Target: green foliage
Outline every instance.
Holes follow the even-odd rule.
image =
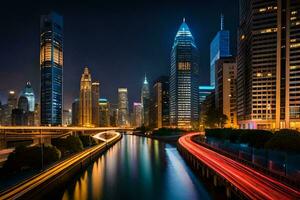
[[[149,127],[145,127],[143,124],[141,127],[137,127],[135,130],[135,131],[139,131],[143,133],[144,133],[151,130]]]
[[[3,167],[5,172],[6,172],[10,173],[28,169],[37,169],[41,168],[42,158],[42,151],[40,146],[30,146],[32,147],[19,146],[8,157],[6,162],[5,162]],[[49,145],[44,145],[43,148],[43,165],[47,165],[52,163],[55,162],[60,159],[61,155],[61,153],[56,147]]]
[[[173,135],[177,135],[186,131],[176,128],[159,128],[161,129],[155,130],[152,132],[152,135],[157,136],[164,136]]]
[[[89,147],[97,144],[96,143],[96,142],[94,138],[89,135],[79,135],[79,137],[82,143],[84,148]]]
[[[79,152],[83,150],[83,146],[82,142],[78,136],[73,136],[71,135],[66,138],[55,138],[51,140],[51,143],[55,146],[61,151],[63,156],[65,156],[70,153],[75,153]]]
[[[228,117],[222,113],[217,110],[213,108],[211,108],[206,112],[204,120],[205,126],[212,128],[218,127],[223,128],[226,123],[227,123],[228,119]]]
[[[274,137],[271,138],[265,145],[266,148],[270,149],[283,151],[300,153],[300,134],[299,132],[294,130],[282,129],[282,130],[275,132]]]

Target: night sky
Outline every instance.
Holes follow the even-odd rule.
[[[111,1],[84,1],[80,2],[74,1],[11,1],[2,4],[0,11],[0,36],[1,40],[0,51],[0,96],[2,103],[6,103],[8,90],[12,89],[21,92],[27,80],[31,81],[37,97],[39,94],[40,77],[39,62],[39,29],[40,15],[45,14],[53,10],[64,16],[64,101],[65,109],[69,108],[74,98],[78,96],[79,90],[79,81],[85,65],[89,67],[92,74],[92,79],[100,81],[100,96],[107,98],[113,103],[117,103],[117,87],[128,87],[130,105],[135,101],[140,101],[140,92],[145,72],[150,82],[154,81],[159,75],[168,75],[170,63],[170,53],[175,35],[184,17],[193,34],[200,53],[200,83],[209,83],[209,44],[220,27],[220,12],[225,15],[225,28],[231,31],[231,51],[235,54],[238,17],[238,0],[222,0],[166,1],[162,3],[158,1]]]

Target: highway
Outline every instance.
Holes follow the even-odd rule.
[[[230,183],[236,187],[250,199],[255,199],[259,200],[268,199],[278,200],[293,199],[300,199],[300,191],[283,184],[280,182],[255,170],[240,163],[222,155],[216,152],[206,148],[192,141],[191,138],[200,133],[191,133],[183,136],[179,139],[179,144],[200,160],[211,169],[219,175],[226,179]]]
[[[36,175],[29,179],[24,181],[19,184],[1,193],[0,194],[0,200],[12,199],[16,199],[21,197],[28,192],[29,192],[40,185],[58,174],[63,171],[71,167],[75,164],[91,154],[105,148],[106,144],[111,142],[121,137],[120,133],[114,131],[115,135],[115,136],[105,141],[102,137],[101,140],[105,142],[75,155],[63,161]]]

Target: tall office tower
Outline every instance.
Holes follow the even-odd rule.
[[[28,106],[29,106],[28,110],[31,112],[34,112],[35,106],[35,97],[33,89],[30,82],[28,81],[26,84],[25,88],[22,91],[20,95],[20,97],[26,97],[28,101]]]
[[[292,0],[240,0],[239,32],[237,65],[238,65],[237,95],[238,122],[241,128],[273,129],[274,128],[300,128],[300,104],[299,100],[300,96],[299,79],[297,78],[300,72],[300,37],[299,33],[300,29],[300,1]]]
[[[63,110],[63,124],[64,126],[68,126],[72,124],[72,110],[70,109],[68,110]]]
[[[227,57],[231,56],[230,51],[230,34],[228,30],[224,30],[224,17],[221,13],[221,22],[220,29],[210,44],[210,84],[211,86],[215,86],[215,64],[218,59],[222,57]]]
[[[146,75],[145,76],[145,77],[142,88],[141,93],[141,101],[143,110],[142,121],[143,125],[147,127],[149,126],[149,122],[150,106],[150,93],[149,86]]]
[[[63,17],[53,12],[49,13],[51,14],[41,16],[40,27],[40,59],[41,81],[41,90],[40,94],[41,102],[40,106],[41,108],[41,125],[61,125],[62,123],[63,92]]]
[[[167,127],[170,125],[169,120],[169,111],[170,113],[169,106],[169,77],[167,76],[161,76],[154,82],[153,89],[153,94],[151,106],[151,111],[152,115],[151,116],[152,127],[157,128]]]
[[[100,98],[98,101],[99,107],[99,126],[102,127],[109,127],[110,125],[110,105],[108,100],[104,98]]]
[[[189,129],[192,128],[198,128],[199,108],[199,94],[198,90],[199,82],[198,51],[195,44],[194,39],[184,19],[176,35],[172,49],[171,54],[171,58],[170,81],[169,80],[170,88],[170,125],[174,127]]]
[[[128,101],[128,97],[127,88],[118,88],[118,126],[129,126],[129,112]]]
[[[216,110],[225,115],[228,117],[228,120],[224,127],[233,128],[237,128],[237,120],[236,97],[236,83],[237,71],[236,58],[234,57],[228,57],[226,58],[220,58],[220,59],[216,61],[215,69],[216,71],[215,94],[215,100]]]
[[[92,122],[92,84],[91,75],[87,67],[84,68],[84,72],[82,75],[80,83],[80,89],[79,108],[79,125],[88,127],[93,125]]]
[[[118,118],[119,114],[117,113],[119,113],[118,104],[110,104],[110,124],[112,127],[116,127],[118,124]]]
[[[37,103],[35,103],[34,116],[34,126],[40,126],[40,105]]]
[[[133,122],[132,126],[135,127],[140,127],[142,126],[142,122],[143,108],[141,103],[135,102],[133,104]]]
[[[28,99],[24,96],[20,96],[18,100],[18,109],[20,109],[24,111],[24,112],[28,112],[29,110],[29,103]]]
[[[92,83],[92,124],[96,127],[100,126],[99,125],[99,96],[100,98],[99,91],[99,81],[96,81]]]
[[[7,103],[10,108],[11,106],[11,109],[17,108],[18,101],[15,91],[12,90],[10,91],[9,92]]]
[[[79,120],[80,122],[79,117],[79,103],[80,105],[79,100],[77,97],[73,102],[72,105],[72,126],[78,126],[79,124]]]

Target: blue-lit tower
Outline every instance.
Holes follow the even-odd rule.
[[[53,12],[49,13],[51,14],[41,16],[40,27],[40,59],[41,81],[41,125],[61,125],[62,123],[63,90],[63,17]]]
[[[222,57],[229,57],[231,56],[230,51],[230,34],[228,30],[224,30],[224,17],[222,14],[221,17],[220,31],[218,31],[216,35],[210,44],[210,84],[211,86],[215,86],[215,65],[216,61]]]
[[[143,113],[142,118],[142,122],[144,126],[148,127],[150,122],[149,118],[150,108],[150,93],[149,86],[146,75],[145,76],[145,77],[142,88],[141,93],[141,97],[142,111]]]
[[[34,112],[35,108],[35,97],[33,89],[30,82],[28,81],[26,84],[25,88],[22,91],[20,95],[19,100],[21,97],[25,97],[27,99],[28,103],[28,111],[33,112]]]
[[[173,127],[183,128],[185,129],[198,128],[199,112],[199,94],[198,90],[199,84],[199,76],[198,55],[198,51],[194,41],[194,39],[187,24],[186,23],[184,18],[183,21],[175,37],[175,38],[171,53],[170,85],[170,125]]]

